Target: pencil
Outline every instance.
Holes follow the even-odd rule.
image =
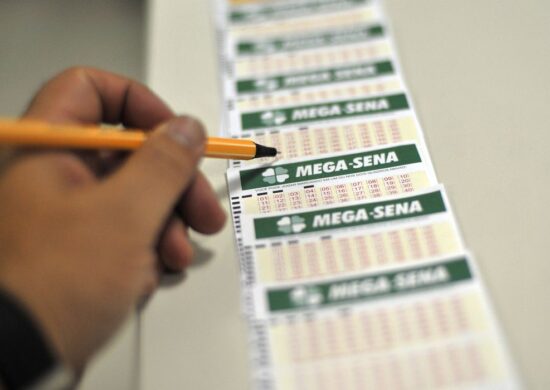
[[[93,126],[65,125],[60,125],[37,121],[24,119],[22,120],[0,120],[0,145],[81,149],[99,149],[132,150],[139,148],[148,137],[146,132],[136,129],[112,129]],[[205,148],[205,156],[213,158],[233,159],[246,160],[263,157],[273,157],[277,155],[277,149],[259,144],[247,139],[237,139],[213,137],[208,137]]]

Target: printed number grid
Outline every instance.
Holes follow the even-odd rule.
[[[432,257],[456,254],[461,248],[460,238],[451,221],[436,221],[407,227],[401,227],[372,233],[364,230],[323,239],[286,241],[255,248],[255,265],[259,283],[283,282],[297,280],[301,281],[359,271],[369,272],[390,266],[410,264]]]
[[[381,40],[368,43],[342,46],[312,50],[289,53],[282,55],[259,56],[250,58],[236,59],[234,67],[236,79],[244,79],[260,77],[288,72],[294,73],[328,67],[334,67],[369,61],[380,58],[386,58],[391,55],[392,50],[389,41],[385,40]]]
[[[245,133],[242,137],[252,139],[258,143],[275,147],[279,151],[278,160],[316,156],[320,156],[328,154],[368,148],[407,141],[420,141],[419,135],[421,131],[417,126],[412,116],[408,115],[398,118],[369,121],[362,120],[340,125],[335,124],[328,126],[303,127],[298,131],[294,130],[290,131],[253,132]],[[231,167],[238,168],[249,165],[259,165],[272,162],[272,159],[263,159],[246,160],[229,162]]]
[[[241,197],[240,205],[246,214],[261,214],[334,204],[357,200],[363,200],[410,192],[426,188],[432,185],[427,173],[423,171],[412,171],[406,173],[392,174],[376,177],[369,175],[364,178],[357,178],[352,181],[332,183],[328,181],[324,183],[307,185],[302,187],[265,192],[261,192],[250,197]]]
[[[376,15],[374,8],[360,8],[362,9],[352,10],[335,13],[303,17],[298,19],[279,20],[277,23],[257,23],[232,26],[230,36],[236,40],[244,39],[248,37],[254,39],[265,37],[270,37],[303,32],[308,31],[337,29],[345,26],[367,24],[373,21]]]
[[[492,338],[487,336],[489,322],[480,292],[476,290],[462,293],[449,293],[439,297],[415,301],[398,306],[355,311],[347,315],[272,325],[267,333],[271,339],[273,366],[277,372],[277,382],[285,389],[400,389],[445,388],[471,383],[496,382],[505,374],[503,362],[499,358],[498,350]]]
[[[237,110],[240,112],[264,110],[288,106],[296,106],[308,104],[313,104],[330,101],[351,99],[392,92],[403,91],[404,86],[398,78],[393,80],[384,82],[372,82],[374,81],[360,82],[356,81],[339,85],[326,87],[314,90],[308,89],[296,90],[261,96],[253,96],[249,98],[240,98],[237,102]]]

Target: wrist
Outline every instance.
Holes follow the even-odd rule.
[[[52,285],[49,286],[40,279],[45,277],[42,273],[36,272],[27,273],[18,267],[12,267],[10,268],[3,268],[0,277],[0,292],[17,304],[20,309],[34,326],[49,349],[59,362],[72,368],[74,368],[66,347],[66,341],[63,336],[61,324],[64,322],[58,318],[59,316],[55,307],[51,304],[52,298],[51,296],[56,287]]]
[[[37,388],[51,388],[50,385],[56,385],[56,388],[65,388],[72,383],[73,375],[61,365],[55,353],[34,320],[25,307],[14,297],[10,293],[0,289],[0,331],[0,382],[5,385],[7,389],[18,389],[33,386]]]

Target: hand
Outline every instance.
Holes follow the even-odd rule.
[[[0,182],[0,286],[15,295],[30,310],[64,363],[78,370],[82,368],[91,356],[114,332],[140,297],[154,289],[158,280],[159,257],[163,266],[180,271],[191,261],[192,251],[187,234],[187,226],[206,234],[217,232],[225,223],[225,215],[207,181],[196,169],[203,152],[205,137],[202,125],[189,117],[176,118],[164,103],[144,86],[122,77],[95,69],[75,68],[64,72],[46,84],[38,93],[25,114],[26,118],[61,123],[95,124],[104,122],[145,129],[156,127],[145,144],[118,167],[120,156],[85,153],[85,160],[70,152],[38,151],[22,152],[4,169]],[[174,207],[178,207],[184,220],[172,216]],[[116,169],[113,173],[99,179],[97,175]]]

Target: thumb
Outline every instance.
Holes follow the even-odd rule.
[[[118,204],[125,204],[124,211],[133,212],[147,235],[156,233],[169,216],[175,204],[189,184],[197,169],[197,165],[203,153],[206,139],[204,129],[201,123],[189,117],[177,117],[163,124],[154,130],[150,137],[127,161],[119,171],[110,178],[108,185],[113,186],[106,191],[115,195]]]

